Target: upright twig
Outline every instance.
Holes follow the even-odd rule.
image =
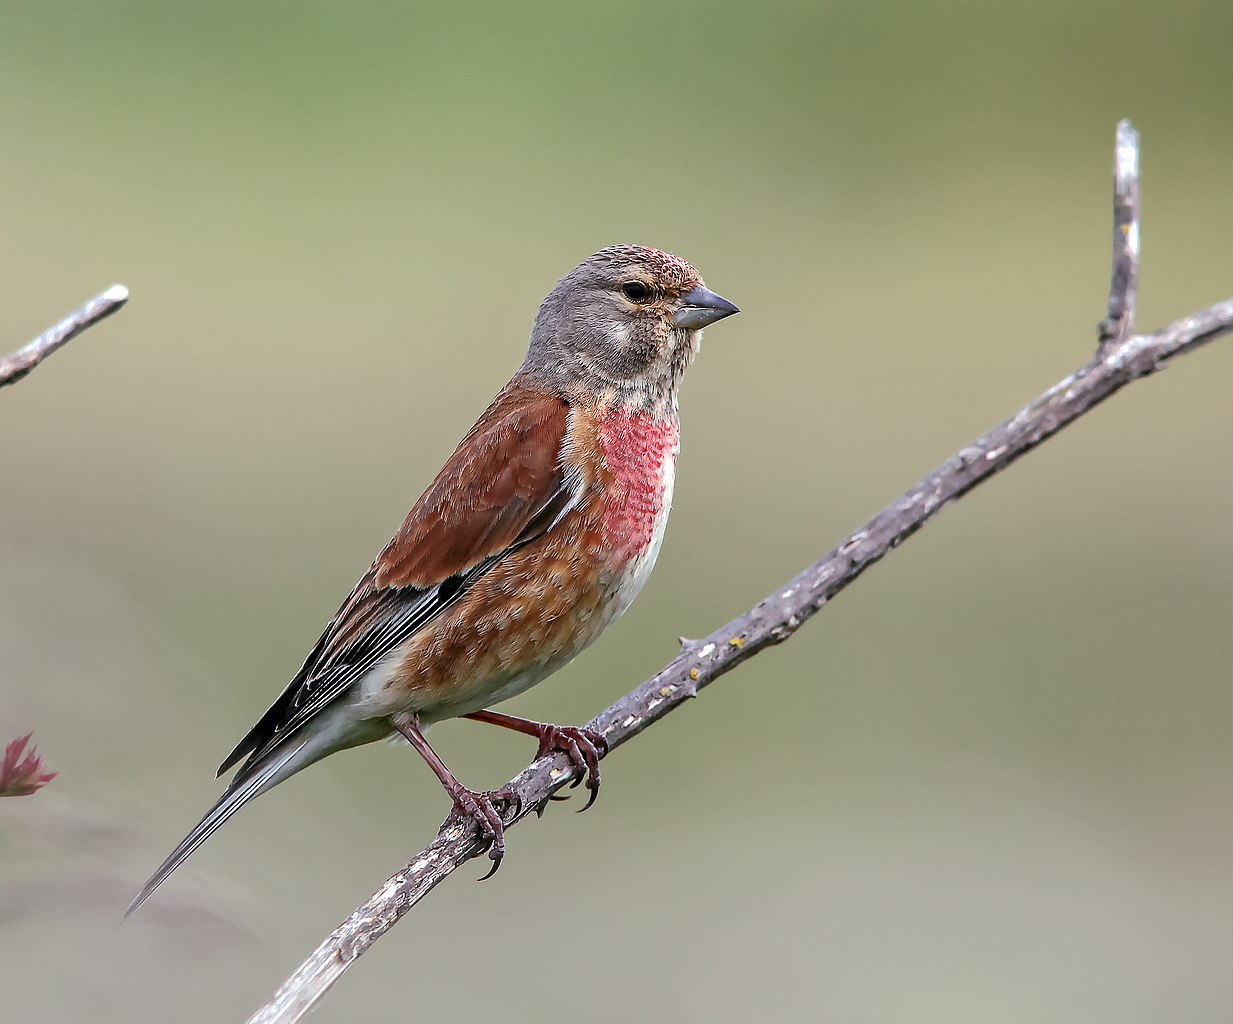
[[[828,601],[951,502],[1002,469],[1131,382],[1164,368],[1171,360],[1233,330],[1233,299],[1209,307],[1149,335],[1133,335],[1133,314],[1137,284],[1137,134],[1123,121],[1119,126],[1115,218],[1115,251],[1108,331],[1095,358],[946,462],[822,558],[747,612],[700,641],[682,641],[682,651],[664,669],[589,722],[615,749],[715,680],[761,650],[787,639]],[[448,821],[434,841],[389,880],[330,935],[251,1019],[250,1024],[288,1024],[300,1020],[357,958],[457,867],[484,850],[475,826]],[[545,807],[547,798],[575,776],[564,754],[536,761],[512,781],[524,808],[518,819]]]
[[[50,328],[37,338],[16,352],[0,361],[0,387],[19,381],[44,360],[79,334],[121,308],[129,297],[128,289],[117,283]]]
[[[1113,207],[1112,271],[1107,315],[1097,328],[1101,347],[1123,341],[1134,333],[1139,270],[1140,228],[1139,183],[1140,179],[1139,136],[1128,120],[1122,119],[1117,125],[1115,156]]]

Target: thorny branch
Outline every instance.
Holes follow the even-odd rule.
[[[1147,335],[1133,334],[1138,262],[1138,135],[1125,120],[1118,125],[1115,173],[1114,261],[1107,319],[1100,324],[1100,351],[1087,364],[950,459],[818,561],[747,612],[700,641],[682,641],[681,653],[658,673],[588,723],[605,736],[611,749],[620,746],[728,671],[765,648],[786,640],[826,603],[941,510],[1131,382],[1165,368],[1171,360],[1233,330],[1233,299],[1218,303]],[[248,1024],[289,1024],[302,1018],[356,959],[441,881],[484,848],[475,826],[449,821],[431,844],[391,878],[320,945]],[[523,801],[519,819],[543,808],[548,797],[575,777],[563,754],[537,760],[511,782]]]
[[[18,382],[44,360],[79,334],[121,308],[127,301],[129,294],[125,287],[117,283],[50,328],[33,341],[6,358],[0,359],[0,387]]]

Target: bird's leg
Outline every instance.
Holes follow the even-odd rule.
[[[582,810],[589,808],[596,799],[600,784],[599,760],[609,752],[607,742],[600,733],[592,729],[577,727],[563,727],[520,718],[487,710],[481,710],[462,717],[494,725],[536,737],[539,742],[536,758],[555,752],[564,752],[579,772],[572,786],[576,786],[585,779],[590,795]]]
[[[460,783],[428,743],[413,717],[395,716],[392,721],[394,726],[412,745],[435,773],[454,803],[454,813],[477,824],[490,843],[489,856],[493,863],[489,872],[481,880],[491,877],[499,867],[505,851],[504,840],[504,819],[498,805],[512,807],[516,816],[520,803],[518,795],[508,787],[492,792],[474,792]]]

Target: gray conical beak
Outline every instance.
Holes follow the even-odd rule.
[[[738,307],[726,299],[702,286],[697,286],[681,298],[681,304],[674,317],[674,322],[677,327],[693,330],[700,329],[721,319],[739,312]]]

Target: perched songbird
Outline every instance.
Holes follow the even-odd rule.
[[[336,751],[402,733],[438,776],[459,814],[475,820],[489,841],[494,871],[504,853],[502,808],[513,798],[509,792],[477,793],[459,783],[425,740],[426,727],[445,718],[465,717],[536,736],[540,752],[565,751],[595,796],[604,742],[590,730],[535,723],[485,709],[524,691],[570,661],[626,609],[643,586],[657,557],[670,507],[679,442],[678,387],[699,346],[701,328],[739,310],[707,287],[689,262],[655,249],[629,245],[606,248],[582,262],[556,285],[539,308],[524,363],[479,419],[333,618],[289,685],[225,760],[218,774],[243,761],[224,793],[148,881],[126,912],[131,915],[169,874],[241,806],[307,766]]]

